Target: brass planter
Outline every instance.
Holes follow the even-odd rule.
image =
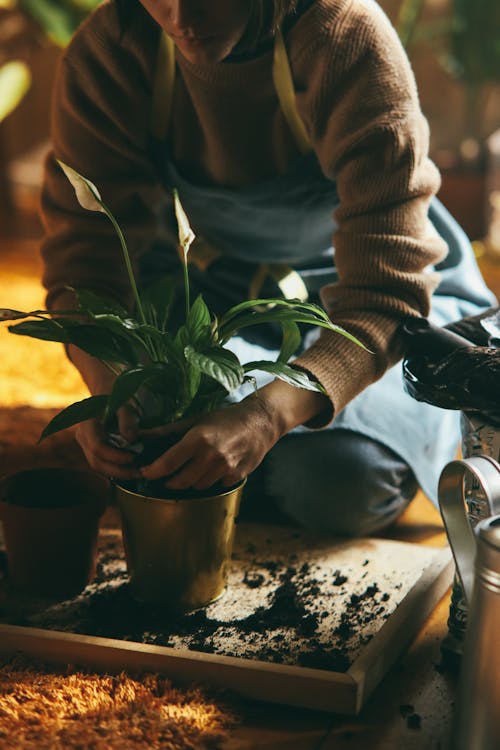
[[[117,503],[121,511],[123,536],[132,597],[141,602],[161,605],[175,611],[187,611],[205,606],[221,596],[225,589],[234,536],[236,518],[245,481],[221,494],[193,499],[160,498],[144,496],[118,485],[116,489]]]

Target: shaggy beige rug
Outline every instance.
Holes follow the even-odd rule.
[[[123,673],[116,676],[77,671],[70,667],[64,672],[49,670],[38,664],[30,664],[19,660],[0,666],[0,747],[4,750],[149,750],[216,750],[227,737],[227,729],[233,722],[231,715],[197,688],[178,690],[166,679],[157,675],[134,677]]]

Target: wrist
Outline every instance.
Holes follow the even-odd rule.
[[[300,425],[308,423],[324,413],[332,412],[332,406],[328,397],[320,393],[292,386],[280,380],[275,380],[259,390],[255,397],[268,416],[278,439]]]

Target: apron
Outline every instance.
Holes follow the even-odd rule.
[[[164,166],[164,178],[169,187],[177,187],[181,201],[195,233],[203,238],[205,254],[189,274],[193,295],[201,291],[210,309],[216,314],[249,297],[255,298],[256,285],[249,296],[249,285],[258,278],[261,296],[276,296],[283,278],[288,279],[288,297],[300,296],[305,286],[310,301],[319,302],[319,289],[336,281],[332,240],[335,230],[333,211],[339,204],[336,183],[323,175],[296,108],[293,81],[282,34],[277,32],[274,51],[273,77],[281,108],[295,138],[300,154],[284,174],[241,188],[196,185],[184,178],[169,158],[166,140],[175,74],[175,52],[173,42],[162,34],[159,51],[153,110],[153,135]],[[455,457],[460,437],[459,414],[416,401],[405,392],[400,363],[356,397],[324,430],[347,429],[382,443],[399,455],[412,469],[422,489],[437,506],[437,480],[444,465]],[[482,279],[468,238],[441,203],[435,197],[430,204],[429,219],[449,247],[448,255],[434,270],[439,272],[440,282],[432,301],[431,319],[440,325],[474,314],[494,304],[496,300]],[[248,329],[227,344],[243,361],[276,358],[280,348],[281,330],[268,325]],[[157,252],[155,272],[178,272],[178,256],[164,251],[162,259]],[[320,333],[316,328],[305,332],[303,345],[306,349]],[[273,378],[259,373],[256,377],[259,387]],[[244,386],[233,400],[239,400],[250,391]],[[310,432],[306,426],[300,426],[293,432]]]

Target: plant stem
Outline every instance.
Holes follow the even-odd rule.
[[[189,278],[188,274],[187,253],[187,248],[183,247],[183,268],[184,276],[185,298],[185,307],[186,321],[188,317],[190,310],[190,297]]]
[[[128,250],[124,236],[118,223],[110,211],[107,214],[111,221],[116,231],[120,241],[127,271],[129,279],[132,289],[137,309],[142,322],[145,324],[147,323],[140,298],[132,267]]]

